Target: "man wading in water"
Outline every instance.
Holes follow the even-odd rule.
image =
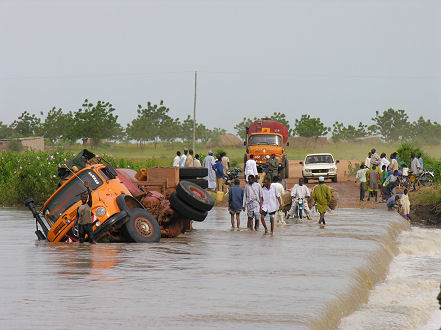
[[[279,210],[282,204],[280,194],[276,188],[272,184],[271,186],[271,181],[269,177],[265,177],[264,182],[264,186],[261,191],[260,204],[260,208],[261,220],[262,224],[265,229],[265,235],[268,231],[265,221],[265,217],[269,214],[271,226],[271,234],[273,234],[274,228],[274,217],[275,213]]]
[[[313,191],[313,198],[317,205],[317,209],[320,214],[319,224],[323,223],[323,225],[325,224],[325,220],[324,216],[329,205],[331,200],[331,192],[330,188],[326,185],[324,183],[324,177],[320,175],[319,180],[319,185],[315,186],[314,190]]]
[[[95,243],[93,239],[93,228],[91,212],[92,202],[92,197],[88,182],[85,180],[84,185],[88,191],[82,193],[81,196],[82,205],[79,206],[77,210],[76,222],[78,223],[79,231],[79,242],[82,243],[85,241],[85,235],[88,234],[88,241],[93,244]]]

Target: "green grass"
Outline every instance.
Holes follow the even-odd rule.
[[[288,159],[293,160],[300,160],[304,159],[306,154],[310,153],[325,152],[332,153],[336,159],[347,160],[364,160],[372,147],[376,148],[379,154],[385,152],[388,156],[399,148],[400,144],[376,143],[377,144],[365,143],[328,143],[330,144],[306,148],[299,148],[296,146],[291,146],[287,148]],[[159,143],[155,149],[153,144],[146,144],[143,151],[135,144],[102,145],[95,148],[89,147],[90,150],[100,155],[105,153],[111,157],[118,158],[138,159],[153,158],[159,158],[161,163],[171,165],[172,160],[175,155],[177,150],[183,150],[184,145],[180,143],[169,144]],[[245,151],[245,147],[221,147],[224,149],[231,160],[236,160],[239,164],[243,162],[243,158]],[[430,156],[436,159],[440,159],[441,153],[441,146],[423,146],[422,149]],[[214,151],[220,147],[209,147],[197,144],[195,153],[206,155],[211,148]],[[71,147],[73,152],[77,152],[84,148],[78,144]]]

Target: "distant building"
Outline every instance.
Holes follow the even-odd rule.
[[[34,149],[32,150],[44,151],[45,149],[45,144],[44,137],[24,137],[26,138],[8,139],[0,139],[0,151],[5,151],[9,150],[9,145],[10,141],[14,140],[18,140],[22,142],[23,150]]]

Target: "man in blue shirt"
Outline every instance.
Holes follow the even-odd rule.
[[[212,167],[215,172],[216,176],[216,190],[219,191],[223,191],[224,177],[223,167],[222,165],[221,156],[219,155],[217,156],[217,160],[216,162]]]
[[[387,206],[389,210],[391,210],[395,208],[398,200],[399,199],[399,195],[392,195],[387,201]]]
[[[236,215],[237,225],[237,229],[239,229],[240,225],[240,215],[242,208],[243,205],[244,191],[240,186],[240,181],[237,177],[234,181],[234,186],[231,187],[229,191],[229,212],[231,216],[231,223],[233,230],[234,228],[234,215]]]

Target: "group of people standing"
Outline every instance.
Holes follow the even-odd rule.
[[[390,161],[383,152],[379,156],[374,147],[368,154],[365,160],[361,165],[356,174],[356,180],[360,185],[360,201],[364,201],[366,191],[368,191],[368,196],[367,200],[370,201],[371,197],[375,197],[375,202],[378,202],[378,192],[380,189],[382,200],[386,201],[388,208],[392,209],[396,207],[400,197],[396,192],[396,188],[398,184],[399,170],[398,156],[397,152],[393,152],[390,156]],[[416,157],[413,152],[410,157],[412,158],[410,171],[418,175],[423,167],[423,161],[420,154]],[[401,205],[403,216],[407,219],[410,209],[410,204],[407,189],[404,189],[401,199]]]
[[[269,176],[265,176],[262,186],[257,182],[259,177],[252,174],[248,174],[245,189],[241,189],[239,180],[235,181],[235,186],[230,189],[229,196],[229,212],[231,216],[231,224],[234,229],[236,216],[237,228],[240,228],[240,215],[241,211],[246,211],[248,220],[247,224],[248,230],[253,230],[253,219],[254,221],[254,230],[258,231],[260,222],[268,234],[268,229],[265,219],[269,217],[271,234],[273,233],[275,223],[285,224],[284,213],[282,210],[282,197],[286,189],[280,181],[280,175],[274,176],[272,183]],[[312,196],[317,206],[317,209],[320,214],[319,224],[325,224],[325,213],[330,204],[332,196],[330,188],[324,184],[324,177],[319,177],[319,183],[313,190]],[[304,209],[307,217],[311,220],[310,211],[307,200],[311,197],[311,193],[309,189],[304,183],[303,178],[299,178],[299,184],[295,184],[291,192],[292,203],[290,209],[287,214],[287,218],[292,217],[296,211],[300,199],[304,200]]]
[[[195,154],[193,158],[193,150],[191,149],[184,148],[183,154],[179,151],[176,152],[176,155],[173,160],[173,167],[201,167],[200,157],[199,154]]]
[[[226,173],[230,166],[230,161],[225,152],[220,153],[214,158],[212,150],[208,151],[208,155],[204,159],[202,165],[201,163],[199,154],[193,155],[193,150],[185,148],[182,155],[180,151],[176,151],[176,155],[173,160],[173,167],[200,167],[202,166],[208,168],[208,175],[206,178],[208,182],[208,189],[212,190],[223,191],[224,187],[224,177]]]

